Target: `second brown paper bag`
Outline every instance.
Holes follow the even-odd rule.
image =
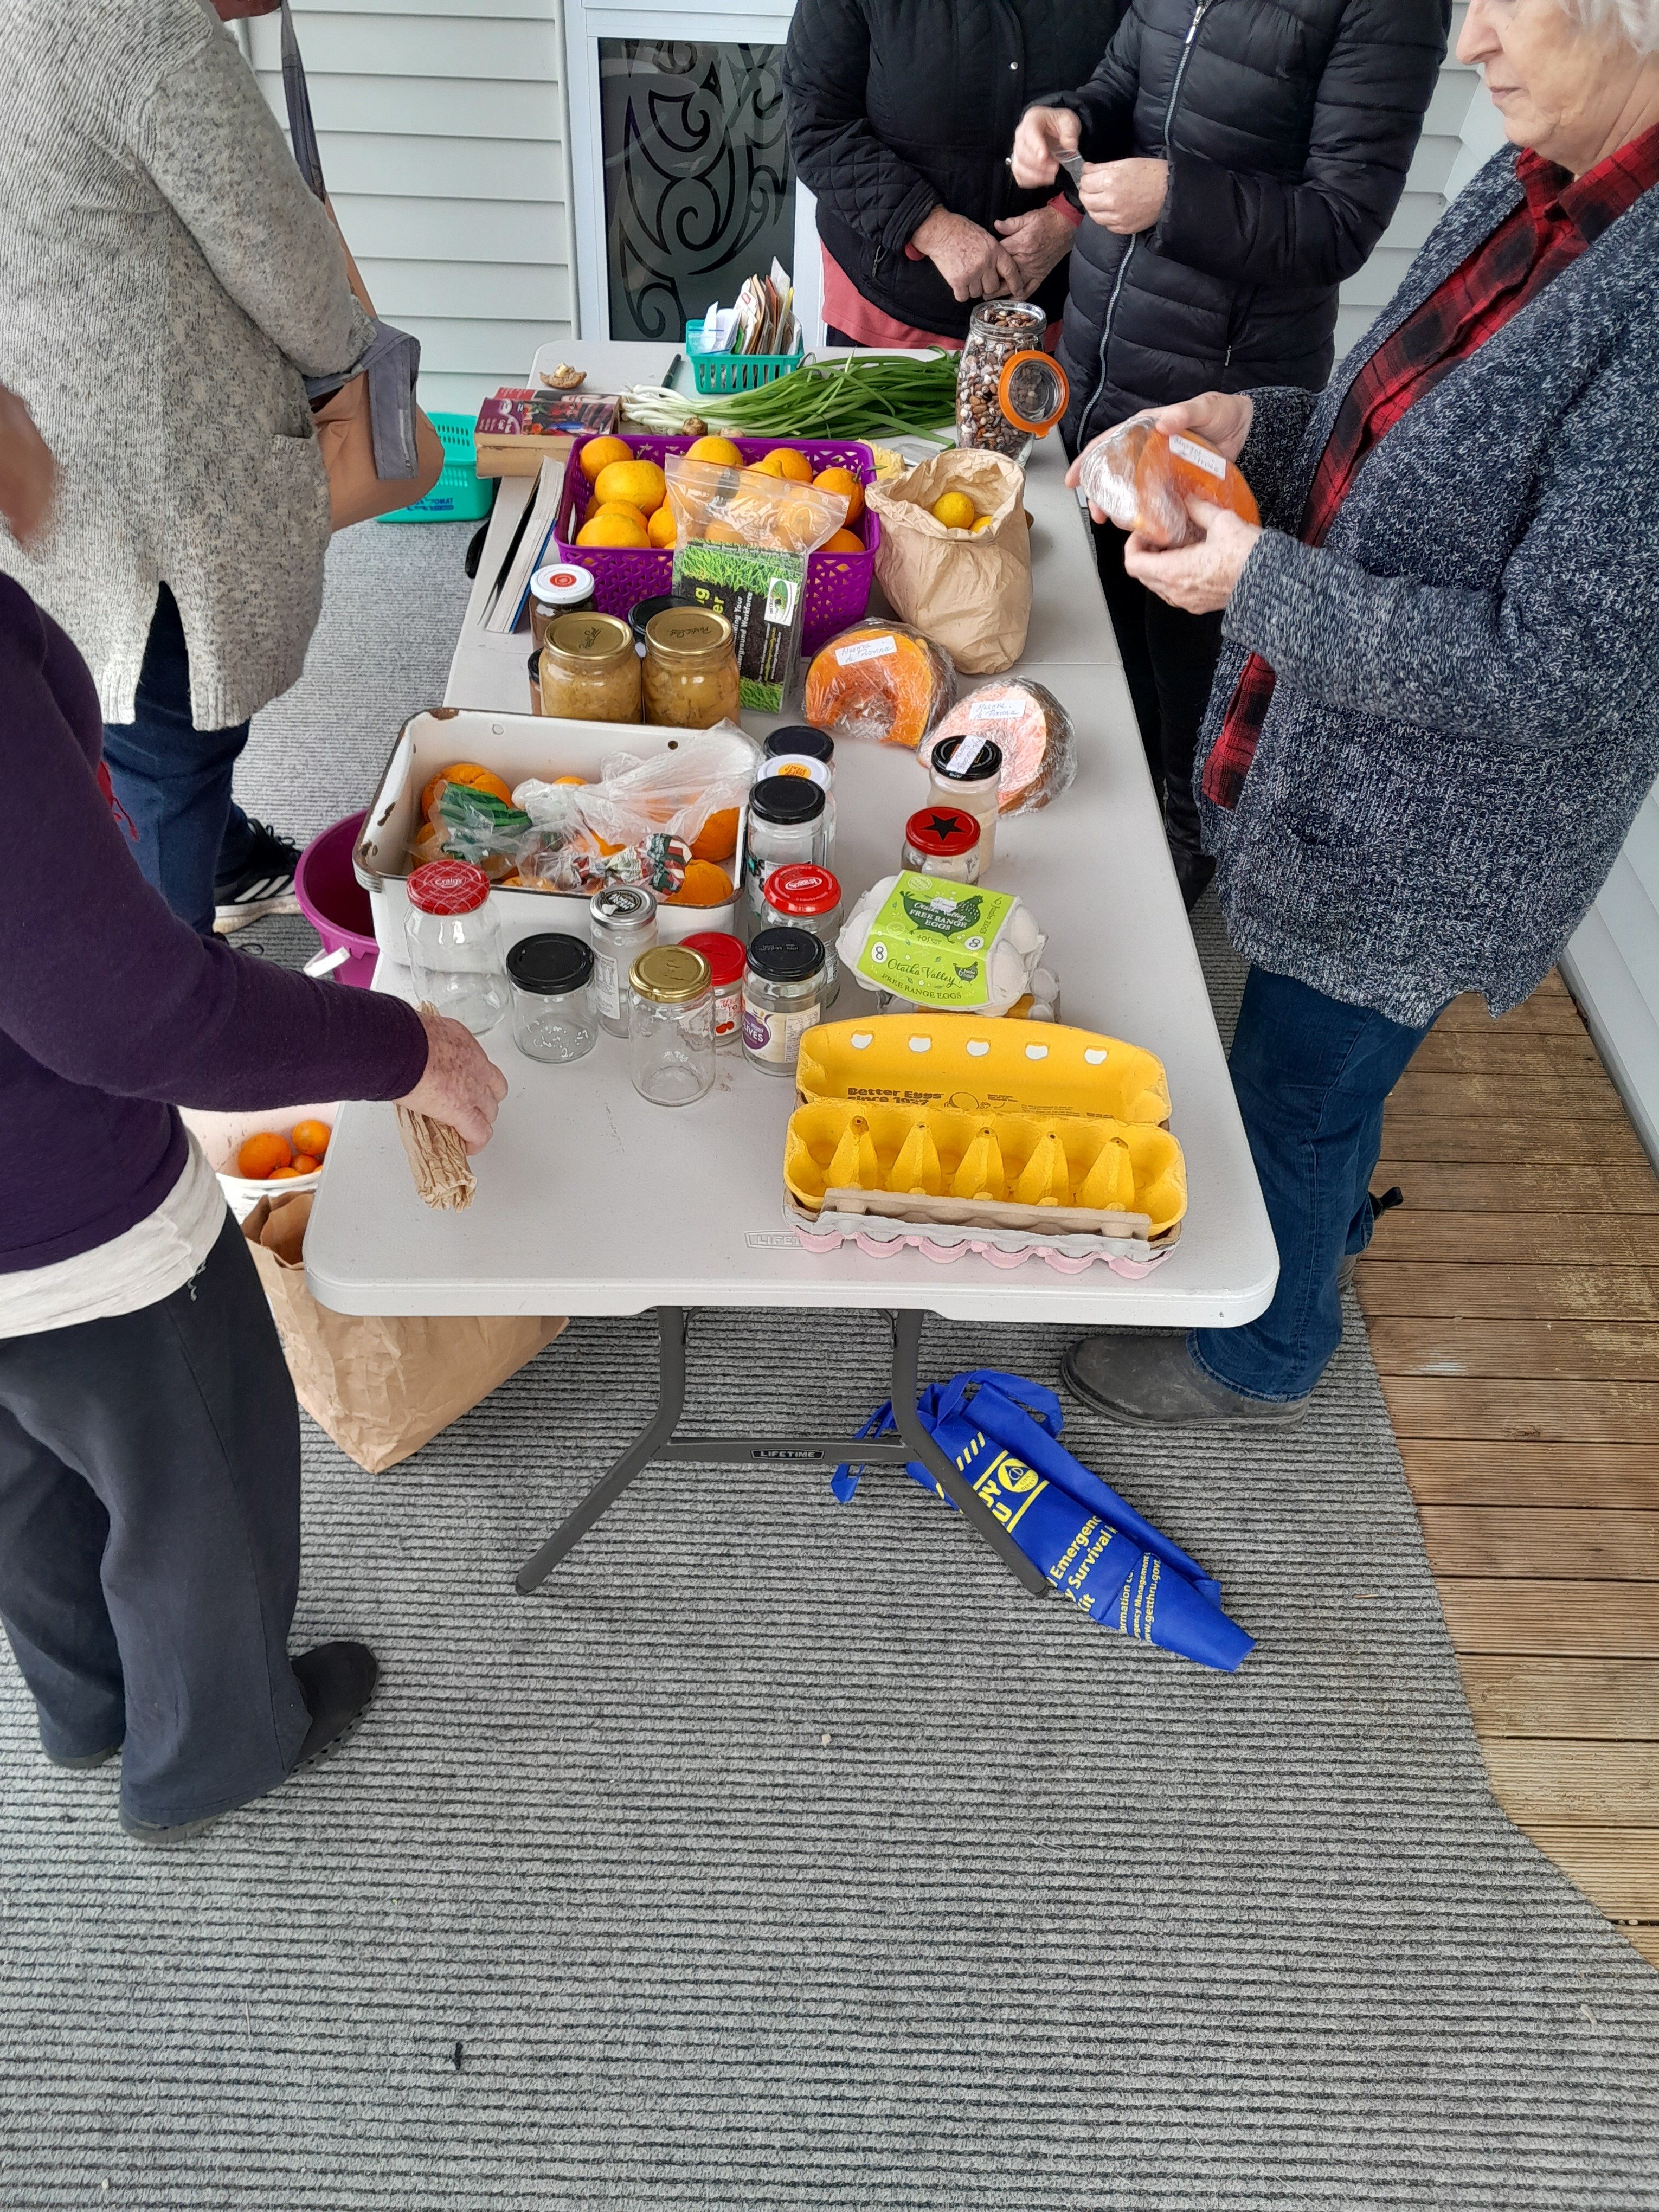
[[[866,502],[880,520],[882,533],[874,562],[876,577],[895,614],[948,651],[959,670],[970,674],[998,674],[1012,666],[1024,649],[1032,601],[1029,528],[1023,508],[1024,472],[1010,460],[994,453],[953,449],[918,465],[885,484],[871,487]],[[947,530],[928,511],[944,493],[952,489],[966,492],[989,525],[976,535]]]
[[[378,1474],[407,1458],[521,1368],[567,1327],[564,1320],[532,1316],[362,1316],[341,1315],[318,1304],[306,1284],[301,1249],[313,1201],[308,1193],[283,1203],[261,1199],[240,1225],[272,1310],[299,1403],[346,1453],[368,1472]]]

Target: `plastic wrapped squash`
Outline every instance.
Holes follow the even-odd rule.
[[[949,653],[910,626],[895,622],[864,622],[838,635],[815,656],[806,678],[804,710],[805,721],[837,737],[874,739],[916,750],[954,703],[957,694],[957,671]]]
[[[1203,534],[1188,513],[1186,499],[1197,498],[1232,512],[1253,526],[1261,522],[1257,502],[1240,470],[1205,441],[1189,434],[1160,433],[1145,418],[1123,422],[1087,450],[1082,465],[1081,486],[1090,503],[1125,531],[1137,531],[1159,546],[1176,548],[1197,541]]]

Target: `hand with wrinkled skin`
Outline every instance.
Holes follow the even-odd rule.
[[[1017,296],[1030,298],[1054,268],[1069,255],[1075,236],[1074,226],[1054,207],[1046,206],[1016,217],[1000,219],[994,227],[1018,264],[1019,278]]]
[[[1158,548],[1138,532],[1129,536],[1124,555],[1125,569],[1168,604],[1192,614],[1207,614],[1226,608],[1248,560],[1264,533],[1260,527],[1245,523],[1238,516],[1208,501],[1189,497],[1185,502],[1190,517],[1206,532],[1204,538],[1194,545],[1171,550]]]
[[[452,1018],[422,1010],[419,1015],[428,1037],[428,1062],[419,1083],[398,1103],[456,1129],[470,1155],[480,1152],[490,1139],[500,1102],[507,1095],[507,1082],[470,1030]]]
[[[1168,197],[1170,163],[1161,159],[1133,158],[1101,164],[1085,165],[1079,191],[1085,216],[1115,234],[1134,236],[1150,230],[1158,220]]]
[[[958,301],[1018,296],[1019,279],[1018,267],[1010,249],[991,233],[966,218],[936,207],[913,234],[910,243],[936,266]]]

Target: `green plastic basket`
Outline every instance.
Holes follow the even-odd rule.
[[[687,319],[685,349],[692,368],[697,392],[708,394],[725,394],[756,389],[799,367],[805,356],[801,349],[788,356],[743,356],[701,350],[703,322]]]
[[[428,416],[444,448],[445,463],[434,488],[421,500],[378,518],[385,523],[421,523],[478,520],[489,513],[494,495],[494,479],[480,479],[475,470],[474,417],[441,411]]]

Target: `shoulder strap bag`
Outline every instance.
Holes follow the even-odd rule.
[[[434,489],[444,464],[444,451],[434,428],[415,399],[421,352],[418,339],[379,320],[352,256],[341,236],[351,289],[365,311],[374,319],[374,337],[354,369],[344,376],[307,379],[317,439],[331,486],[331,527],[336,531],[412,503]],[[293,150],[300,171],[339,230],[325,185],[307,83],[288,0],[282,0],[283,73]]]

